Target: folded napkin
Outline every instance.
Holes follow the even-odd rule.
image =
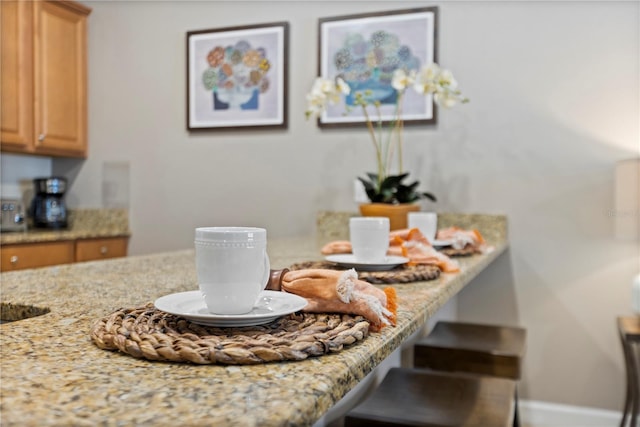
[[[388,251],[388,255],[402,256],[410,259],[408,265],[425,264],[437,266],[440,270],[446,273],[454,273],[459,271],[459,264],[446,255],[434,249],[429,241],[418,228],[395,230],[390,233],[390,242]]]
[[[361,315],[369,321],[371,330],[378,331],[387,325],[395,325],[397,310],[396,294],[394,288],[388,287],[382,290],[365,281],[359,280],[356,271],[352,269],[344,271],[321,269],[310,269],[291,271],[286,269],[279,271],[273,269],[267,290],[279,290],[295,294],[308,300],[308,304],[302,311],[318,313],[341,313]]]
[[[395,230],[390,233],[389,248],[387,254],[389,255],[406,257],[410,259],[409,265],[424,264],[435,265],[442,271],[447,273],[460,271],[457,263],[449,257],[441,253],[434,249],[429,241],[418,228]],[[327,255],[331,254],[352,253],[350,241],[341,241],[328,242],[321,250],[321,253]]]
[[[470,246],[480,252],[485,253],[491,251],[493,248],[487,244],[481,234],[477,229],[467,230],[457,227],[449,227],[449,228],[438,230],[436,238],[440,240],[448,240],[453,241],[452,246],[455,249],[463,249]]]

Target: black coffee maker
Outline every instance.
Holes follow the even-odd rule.
[[[31,207],[31,214],[33,222],[33,226],[37,228],[60,229],[67,227],[67,211],[64,200],[64,194],[66,190],[67,180],[62,177],[50,177],[48,178],[37,178],[33,180],[35,193]]]

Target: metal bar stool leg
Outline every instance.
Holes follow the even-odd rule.
[[[626,390],[625,401],[623,411],[623,415],[620,423],[620,427],[625,427],[631,411],[633,396],[633,391],[631,374],[632,366],[632,361],[630,353],[631,349],[627,342],[625,340],[623,335],[621,333],[621,339],[625,363],[626,379]]]
[[[638,354],[638,342],[628,343],[631,362],[631,371],[629,375],[631,382],[631,398],[632,402],[631,423],[631,427],[638,427],[638,418],[640,407],[640,358]]]
[[[626,393],[623,414],[620,425],[621,427],[625,427],[627,419],[630,417],[630,427],[638,427],[638,413],[640,410],[640,356],[638,352],[640,344],[640,317],[636,316],[622,316],[617,318],[617,324],[623,350],[625,364],[626,378]]]
[[[518,397],[517,384],[516,386],[514,400],[514,410],[513,423],[513,427],[520,427],[520,421],[519,410]]]

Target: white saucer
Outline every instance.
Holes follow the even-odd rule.
[[[237,315],[220,315],[209,313],[206,307],[202,293],[198,290],[171,294],[158,298],[154,304],[157,309],[172,314],[180,316],[195,323],[208,326],[234,327],[260,325],[268,323],[280,317],[300,310],[307,305],[307,300],[297,295],[278,291],[262,291],[256,304],[249,313]]]
[[[405,264],[410,261],[408,258],[397,256],[387,256],[384,261],[377,263],[363,263],[358,261],[353,254],[338,254],[336,255],[331,255],[324,257],[328,261],[333,262],[347,268],[354,268],[363,271],[379,271],[390,270],[399,265]]]
[[[443,247],[452,246],[454,242],[454,240],[442,240],[434,239],[431,243],[433,247]]]

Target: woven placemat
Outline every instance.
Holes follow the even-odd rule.
[[[472,245],[468,245],[461,249],[457,249],[450,247],[446,247],[438,250],[442,253],[450,257],[462,257],[469,256],[482,253],[479,248]]]
[[[324,354],[338,352],[368,336],[369,323],[364,317],[341,314],[325,314],[295,313],[280,318],[266,325],[226,328],[199,325],[177,316],[156,309],[150,302],[146,306],[120,309],[96,321],[91,329],[91,338],[99,348],[107,350],[118,350],[134,357],[155,361],[188,362],[199,364],[224,364],[232,365],[255,364],[279,361],[297,361]]]
[[[439,277],[441,271],[438,267],[431,265],[424,265],[408,266],[402,265],[391,270],[370,272],[358,271],[358,278],[373,284],[381,284],[404,283],[419,281],[433,280]],[[313,269],[323,269],[346,270],[346,268],[342,267],[337,264],[326,261],[308,261],[306,262],[296,263],[289,267],[290,270]]]

